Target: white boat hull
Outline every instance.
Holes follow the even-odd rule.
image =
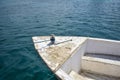
[[[110,40],[94,38],[82,37],[72,37],[66,36],[68,37],[58,36],[56,38],[56,42],[58,42],[66,40],[72,39],[72,41],[70,41],[56,45],[53,45],[47,46],[46,45],[50,43],[50,42],[35,43],[37,42],[35,41],[40,41],[42,40],[49,39],[49,36],[43,36],[41,37],[33,37],[33,41],[35,45],[35,47],[42,58],[51,70],[59,77],[63,80],[74,80],[74,79],[70,73],[72,74],[75,72],[80,74],[82,70],[86,71],[91,72],[102,75],[106,75],[110,77],[111,76],[116,78],[111,79],[113,78],[109,79],[112,80],[117,79],[119,80],[120,76],[120,61],[110,60],[106,59],[94,58],[88,58],[83,57],[86,53],[103,54],[107,55],[111,55],[120,56],[120,41]],[[44,46],[46,46],[47,47],[42,47]],[[78,79],[81,80],[83,79]],[[87,80],[86,78],[85,80]],[[98,66],[95,66],[96,65]]]

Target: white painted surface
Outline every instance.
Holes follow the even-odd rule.
[[[87,40],[88,42],[86,50],[86,53],[97,53],[97,54],[101,53],[105,54],[118,55],[120,56],[120,41],[109,40],[103,39],[90,38]]]
[[[59,75],[59,77],[63,80],[73,80],[73,78],[71,77],[61,69],[60,69],[58,70],[57,70],[55,74],[58,75]]]
[[[83,57],[82,60],[82,68],[83,72],[84,70],[95,73],[107,75],[111,76],[120,77],[120,61],[117,61],[105,59],[90,57]]]
[[[34,37],[32,38],[34,43],[35,48],[38,52],[41,57],[52,71],[56,71],[57,70],[61,67],[64,62],[66,62],[67,59],[75,52],[76,52],[79,47],[86,39],[85,37],[69,37],[65,36],[67,37],[59,36],[55,37],[56,41],[55,42],[55,44],[49,46],[48,46],[50,43],[50,41],[45,41],[44,43],[44,40],[47,40],[51,37],[47,36],[42,36],[40,37]],[[65,42],[64,41],[72,39],[72,41],[69,41]],[[56,43],[60,43],[58,42],[62,42],[64,43],[56,44]],[[76,61],[79,61],[79,58],[77,58],[78,60]],[[76,69],[78,69],[77,67]],[[74,62],[74,59],[73,60]]]
[[[91,73],[83,71],[82,73],[79,73],[81,74],[74,72],[76,71],[71,71],[69,75],[74,79],[72,80],[120,80],[120,79],[116,77],[103,75]]]
[[[88,43],[85,43],[87,42],[83,43],[75,53],[62,65],[61,69],[65,71],[66,73],[70,73],[71,70],[74,70],[76,72],[80,72],[81,68],[81,60],[83,55],[85,51],[86,45]]]
[[[69,74],[71,70],[73,70],[78,73],[79,72],[80,72],[82,64],[84,65],[85,64],[81,63],[82,58],[84,53],[95,53],[100,54],[98,53],[109,54],[116,55],[120,55],[119,52],[120,54],[120,43],[119,41],[107,40],[103,39],[99,39],[95,38],[96,39],[91,38],[87,40],[85,40],[87,41],[83,43],[85,44],[80,45],[79,50],[77,50],[75,54],[74,54],[67,60],[66,61],[62,66],[61,69],[65,71],[65,72]],[[109,75],[115,76],[115,74],[118,78],[119,75],[116,75],[119,73],[119,69],[120,65],[118,68],[118,65],[113,64],[115,63],[113,62],[114,63],[104,64],[100,62],[96,62],[96,64],[101,64],[97,66],[96,66],[93,64],[91,63],[87,65],[90,66],[88,65],[94,66],[93,71],[94,73],[96,70],[96,73],[98,69],[99,70],[102,72],[97,72],[102,74],[106,73],[104,74]],[[86,70],[85,68],[87,64],[84,66],[85,71]],[[103,70],[99,69],[102,67],[103,67]],[[106,71],[107,67],[109,67],[108,71],[107,69]],[[116,64],[119,64],[117,62],[116,62]],[[87,67],[90,68],[92,67]],[[104,65],[101,65],[102,64]],[[97,69],[94,69],[95,68]],[[112,70],[109,70],[110,69]]]
[[[76,71],[71,71],[69,75],[74,79],[72,80],[88,80],[86,79],[84,78],[86,77],[79,75],[81,74],[74,72]]]
[[[96,70],[97,70],[97,69],[101,71],[101,73],[105,72],[109,73],[111,72],[104,70],[100,70],[99,68],[101,67],[99,67],[101,64],[102,66],[104,65],[108,67],[105,68],[108,68],[110,65],[110,69],[112,69],[114,71],[113,73],[115,75],[120,73],[116,71],[119,71],[120,69],[119,70],[118,66],[115,66],[111,64],[108,65],[108,64],[102,64],[98,62],[99,63],[94,62],[94,63],[93,62],[89,62],[86,60],[84,60],[87,64],[83,64],[83,66],[81,61],[84,53],[95,53],[99,54],[100,53],[106,54],[119,55],[120,57],[120,41],[107,40],[103,39],[92,38],[88,38],[88,39],[84,37],[61,37],[63,36],[59,37],[56,37],[57,42],[61,41],[61,40],[65,41],[63,40],[69,40],[67,39],[73,38],[74,40],[70,42],[70,43],[74,44],[73,46],[75,45],[75,47],[72,47],[69,51],[65,52],[70,54],[68,55],[70,56],[65,56],[67,57],[63,58],[65,55],[64,55],[60,53],[60,57],[55,58],[54,60],[50,58],[49,60],[48,57],[56,55],[51,53],[51,55],[45,51],[50,47],[45,45],[49,43],[50,42],[36,43],[40,41],[49,39],[48,35],[47,37],[43,36],[44,37],[33,37],[33,40],[35,47],[38,51],[43,60],[45,61],[48,66],[52,71],[56,72],[56,73],[61,79],[66,80],[72,80],[68,74],[69,74],[71,70],[73,70],[78,73],[78,71],[79,73],[82,67],[88,69],[86,68],[92,68],[90,67],[88,65],[88,64],[92,66],[95,67],[91,69]],[[53,49],[57,47],[64,46],[66,45],[64,44],[69,44],[69,42],[68,43],[64,43],[57,46],[57,45],[50,46],[53,48]],[[98,67],[93,64],[98,64],[100,65]],[[61,51],[57,52],[57,55],[59,52]],[[116,72],[118,73],[114,73],[115,72]],[[106,67],[102,67],[104,68]],[[59,58],[61,59],[58,59]],[[84,66],[86,67],[83,67]]]

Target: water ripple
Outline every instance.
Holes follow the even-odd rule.
[[[111,39],[120,40],[120,0],[68,0],[70,1],[64,0],[51,0],[53,1],[47,0],[19,0],[21,1],[15,0],[1,0],[0,3],[0,80],[57,80],[55,76],[50,70],[39,56],[34,48],[34,47],[31,36],[38,36],[49,35],[52,33],[62,36],[81,36],[94,37]]]

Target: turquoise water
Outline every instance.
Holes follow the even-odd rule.
[[[57,80],[55,76],[49,69],[42,60],[34,48],[31,37],[34,36],[48,35],[52,33],[63,36],[82,36],[104,38],[109,39],[120,40],[120,0],[0,0],[0,80]]]

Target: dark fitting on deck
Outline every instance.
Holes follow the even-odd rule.
[[[51,34],[50,40],[52,45],[53,44],[55,43],[55,35],[53,34]]]

